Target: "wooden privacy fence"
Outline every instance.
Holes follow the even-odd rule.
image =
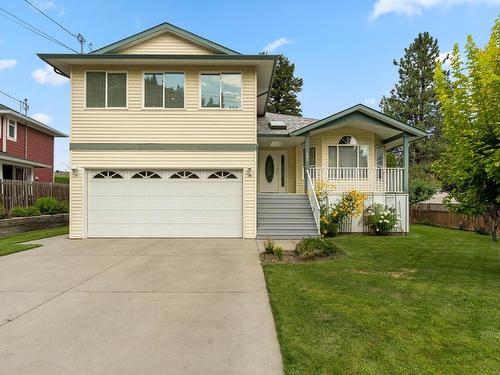
[[[41,182],[35,182],[11,180],[4,180],[0,179],[0,202],[8,213],[13,208],[18,206],[27,207],[34,204],[36,200],[41,197],[52,197],[60,201],[69,201],[69,185],[65,184]]]
[[[410,222],[416,224],[424,224],[455,229],[467,230],[470,231],[479,230],[483,228],[488,231],[488,228],[485,224],[483,217],[477,217],[451,212],[442,204],[424,203],[420,203],[412,206],[410,210]]]

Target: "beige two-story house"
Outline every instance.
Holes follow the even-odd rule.
[[[87,54],[38,54],[41,58],[71,80],[71,167],[70,238],[102,237],[295,237],[317,235],[319,226],[318,206],[312,192],[315,181],[324,179],[333,181],[332,199],[346,191],[356,189],[369,193],[371,201],[380,201],[399,208],[401,232],[408,231],[408,143],[426,134],[360,104],[321,120],[267,113],[266,106],[277,58],[270,55],[244,55],[170,24],[165,23]],[[387,149],[403,145],[404,168],[385,168],[385,153]]]

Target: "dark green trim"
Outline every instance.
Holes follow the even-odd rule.
[[[292,135],[301,135],[317,129],[334,125],[341,119],[346,116],[355,113],[359,113],[372,119],[377,121],[377,125],[385,126],[399,131],[406,132],[412,136],[421,137],[427,136],[425,132],[403,123],[393,118],[373,109],[361,104],[356,105],[327,117],[290,133]]]
[[[257,144],[187,144],[149,143],[70,143],[70,150],[100,151],[145,150],[185,151],[256,151],[258,146]]]
[[[402,138],[404,133],[400,133],[400,134],[394,136],[386,139],[383,142],[384,146],[385,145],[392,142]]]
[[[165,22],[153,27],[110,44],[93,51],[91,54],[107,54],[118,48],[123,48],[129,44],[156,33],[163,31],[167,31],[184,39],[188,40],[211,50],[224,54],[239,54],[238,52],[228,48],[181,28],[166,22]]]
[[[260,137],[290,137],[290,134],[285,134],[279,133],[281,134],[259,134],[257,135],[258,139]]]
[[[88,54],[60,54],[41,53],[37,54],[42,60],[53,59],[87,60],[133,60],[137,59],[160,60],[202,60],[225,61],[229,60],[233,61],[248,60],[261,60],[276,61],[279,57],[276,55],[182,55],[174,54],[176,55],[158,54],[115,54],[94,55]]]

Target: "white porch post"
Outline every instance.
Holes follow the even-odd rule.
[[[309,161],[310,155],[310,140],[309,133],[306,133],[304,139],[304,187],[306,194],[308,191],[308,183],[307,172],[309,171],[310,165],[310,159]]]
[[[404,133],[403,136],[403,189],[405,193],[408,193],[409,181],[409,147],[408,134]]]

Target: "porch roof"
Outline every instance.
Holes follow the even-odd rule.
[[[371,131],[380,136],[387,148],[391,148],[402,144],[403,134],[407,134],[410,142],[426,136],[425,132],[406,124],[380,112],[361,104],[359,104],[339,112],[289,133],[292,136],[301,136],[311,132],[316,133],[333,128],[341,128],[345,126],[351,126],[360,128]]]
[[[26,167],[30,168],[34,167],[39,168],[49,168],[52,166],[42,163],[41,163],[26,159],[12,156],[7,154],[3,152],[0,152],[0,163],[5,162],[21,167]]]

